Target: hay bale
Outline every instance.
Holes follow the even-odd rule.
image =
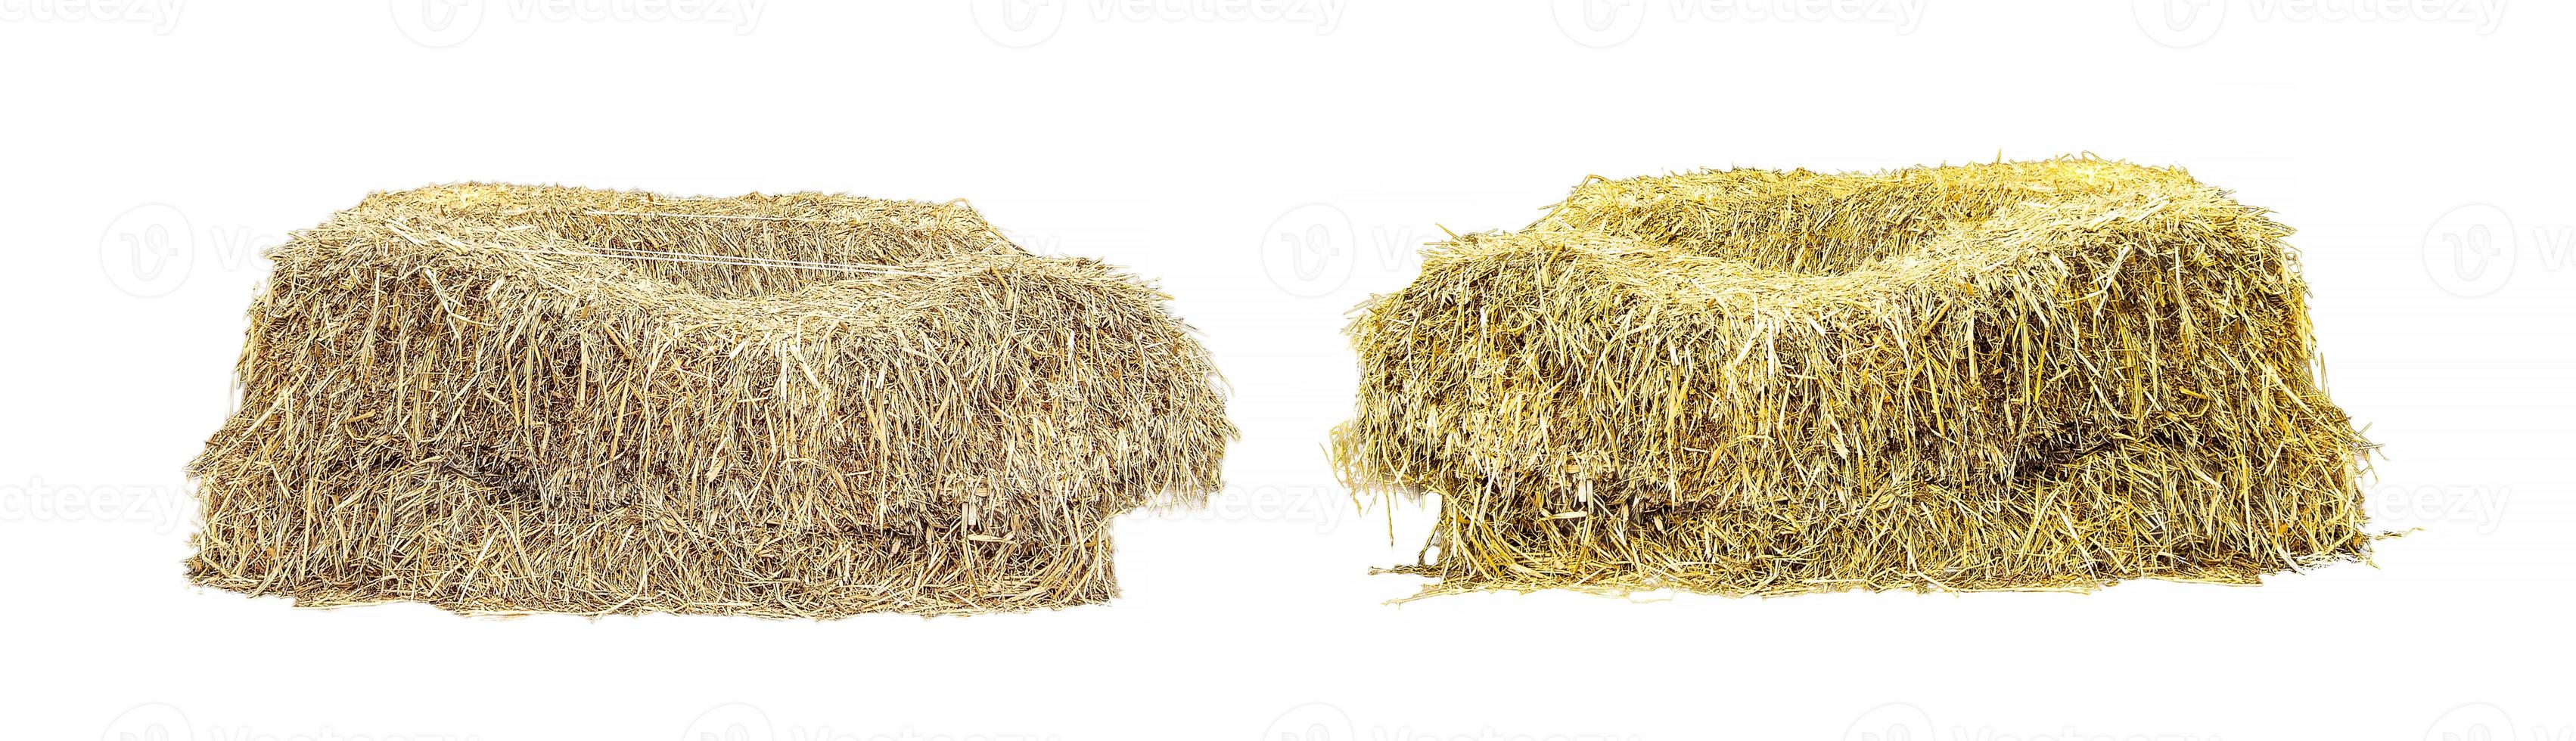
[[[193,464],[205,520],[188,573],[202,584],[321,606],[406,599],[469,612],[671,612],[826,617],[881,611],[931,614],[1018,610],[1098,602],[1114,595],[1109,521],[1130,509],[1194,504],[1218,486],[1218,463],[1232,435],[1207,355],[1152,287],[1097,261],[1033,256],[1012,245],[968,207],[808,194],[699,199],[567,188],[460,184],[376,195],[267,253],[275,269],[256,299],[238,371],[243,403]]]
[[[1733,170],[1582,184],[1552,213],[1519,233],[1477,233],[1432,246],[1411,286],[1363,304],[1349,330],[1363,369],[1355,418],[1334,431],[1335,463],[1355,489],[1438,496],[1440,512],[1421,561],[1393,570],[1441,578],[1426,594],[1491,588],[1678,589],[1729,595],[1853,589],[2085,589],[2132,577],[2253,583],[2259,574],[2367,554],[2359,482],[2369,447],[2323,391],[2288,228],[2179,171],[2086,158],[1854,174]]]

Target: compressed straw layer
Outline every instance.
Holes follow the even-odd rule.
[[[1844,174],[1742,169],[1583,183],[1548,216],[1516,233],[1477,233],[1432,246],[1413,285],[1362,304],[1349,330],[1362,370],[1355,417],[1334,432],[1333,455],[1346,480],[1365,491],[1438,498],[1439,516],[1420,561],[1394,570],[1439,578],[1425,594],[1484,589],[1686,590],[1739,595],[1863,589],[2084,589],[2131,577],[2252,583],[2260,574],[2368,553],[2359,483],[2369,446],[2325,395],[2288,228],[2177,170],[2078,158]]]
[[[205,522],[188,573],[202,584],[323,606],[408,599],[468,612],[671,612],[826,617],[881,611],[929,614],[1019,610],[1100,602],[1114,594],[1109,521],[1129,509],[1196,504],[1215,487],[1230,426],[1206,353],[1151,286],[1097,261],[1033,256],[1008,242],[969,207],[810,194],[702,199],[553,187],[457,185],[375,195],[268,253],[276,268],[255,301],[238,373],[243,402],[194,463]]]

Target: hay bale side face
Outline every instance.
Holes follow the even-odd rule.
[[[2250,581],[2262,573],[2366,552],[2358,482],[2367,446],[2317,386],[2301,283],[2281,225],[2178,173],[2088,159],[1843,176],[1735,171],[1586,184],[1553,215],[1519,234],[1475,234],[1432,249],[1415,284],[1369,303],[1350,329],[1364,368],[1357,417],[1335,432],[1334,454],[1347,479],[1368,490],[1441,495],[1435,561],[1406,569],[1444,578],[1433,590],[1552,587],[1766,593],[1857,588],[2011,589],[2086,586],[2139,577]]]
[[[1206,354],[1151,287],[1095,261],[1028,256],[965,207],[812,195],[703,199],[522,186],[450,186],[376,196],[271,252],[276,268],[256,303],[240,369],[245,402],[195,464],[207,521],[189,570],[200,583],[324,604],[411,599],[469,611],[660,611],[826,617],[873,611],[944,613],[1027,609],[1102,601],[1114,593],[1107,522],[1132,508],[1192,504],[1214,489],[1229,426]]]

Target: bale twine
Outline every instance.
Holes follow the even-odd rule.
[[[205,520],[187,569],[196,583],[321,606],[404,600],[470,612],[701,613],[823,618],[878,611],[931,614],[1021,610],[1099,602],[1114,594],[1109,521],[1130,509],[1193,505],[1218,486],[1218,463],[1232,435],[1207,354],[1152,286],[1098,261],[1028,255],[964,206],[808,194],[702,199],[568,188],[472,184],[377,194],[267,253],[275,268],[254,302],[238,373],[243,402],[193,463]]]
[[[2323,390],[2298,268],[2283,225],[2176,170],[2073,157],[2051,161],[1835,174],[1740,169],[1581,184],[1555,211],[1518,233],[1476,233],[1430,247],[1414,284],[1361,305],[1349,330],[1362,370],[1355,418],[1335,430],[1331,451],[1345,480],[1360,491],[1438,498],[1438,522],[1416,563],[1391,570],[1439,578],[1424,594],[1487,589],[1678,590],[1728,594],[1771,594],[1852,589],[2088,589],[2130,577],[2251,583],[2265,573],[2368,555],[2360,486],[2369,447]]]

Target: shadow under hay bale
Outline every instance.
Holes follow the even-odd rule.
[[[1011,244],[968,207],[808,194],[699,199],[567,188],[464,184],[376,195],[268,253],[275,269],[256,300],[238,373],[244,402],[195,462],[204,522],[188,572],[197,583],[322,606],[407,599],[467,612],[677,612],[822,618],[878,611],[929,614],[1022,610],[1100,602],[1114,595],[1109,521],[1133,508],[1195,505],[1215,489],[1230,426],[1207,355],[1153,287],[1097,261],[1033,256]]]
[[[1355,489],[1438,497],[1439,517],[1419,562],[1393,570],[1439,578],[1424,594],[1486,589],[1683,590],[1735,595],[1862,589],[2087,589],[2129,577],[2252,583],[2263,573],[2368,555],[2359,482],[2369,447],[2321,388],[2302,282],[2283,225],[2178,171],[2084,158],[1854,174],[1734,170],[1581,184],[1557,210],[1519,233],[1477,233],[1431,247],[1414,284],[1363,304],[1349,329],[1363,369],[1356,416],[1334,432],[1335,463]]]

